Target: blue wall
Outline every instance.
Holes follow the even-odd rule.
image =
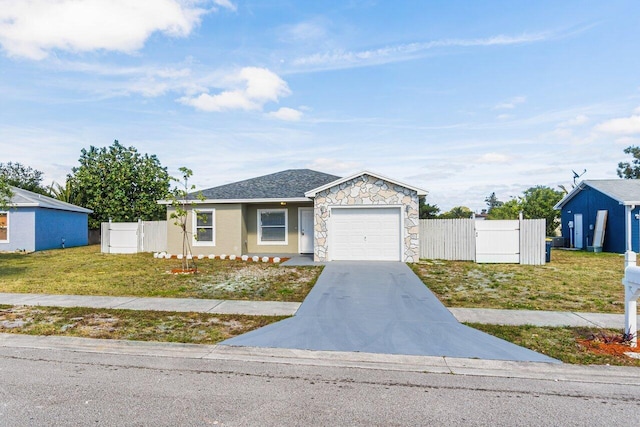
[[[8,232],[9,243],[0,243],[0,251],[14,251],[18,250],[35,251],[35,212],[36,208],[11,208],[7,211],[9,223]]]
[[[65,247],[83,246],[88,244],[88,214],[66,211],[40,208],[36,210],[35,243],[35,250],[41,250],[57,248],[62,248],[63,238]]]
[[[574,214],[583,214],[583,247],[592,246],[594,230],[590,229],[590,225],[595,226],[597,210],[608,210],[603,248],[604,252],[624,253],[625,249],[625,207],[615,200],[586,185],[582,190],[575,195],[561,210],[561,219],[562,235],[569,243],[571,232],[567,223],[574,220]],[[640,209],[636,208],[632,213],[632,243],[633,251],[638,252],[640,245],[638,239],[638,222],[633,215],[639,213]]]

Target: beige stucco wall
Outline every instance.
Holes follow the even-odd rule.
[[[215,209],[215,245],[210,244],[203,242],[194,242],[192,238],[192,221],[193,219],[192,208],[188,208],[187,227],[193,255],[226,254],[243,255],[243,206],[240,204],[220,204],[216,205],[198,204],[196,209],[206,210]],[[173,223],[176,221],[170,218],[173,208],[169,207],[167,214],[167,252],[171,254],[178,254],[182,253],[182,234],[180,228]]]
[[[193,215],[190,208],[188,208],[187,228],[192,246],[193,255],[224,254],[228,255],[259,254],[287,254],[298,253],[298,207],[313,207],[313,202],[305,203],[292,203],[282,206],[278,203],[270,204],[218,204],[214,205],[198,204],[197,208],[203,210],[215,209],[215,245],[210,245],[200,242],[194,243],[191,236]],[[257,221],[258,209],[287,209],[287,225],[288,241],[286,245],[258,245]],[[173,208],[168,207],[167,216],[167,252],[171,254],[182,254],[182,234],[179,227],[174,224],[174,220],[170,218]]]
[[[314,207],[311,201],[308,203],[288,203],[285,207],[278,204],[252,204],[247,206],[245,219],[247,227],[246,239],[247,245],[247,253],[256,254],[293,254],[298,253],[298,207]],[[285,245],[258,245],[258,218],[258,209],[282,209],[286,207],[288,214],[288,226],[287,230],[288,238],[288,243]]]

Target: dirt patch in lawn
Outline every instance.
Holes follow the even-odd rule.
[[[291,301],[302,301],[315,283],[319,274],[317,268],[301,267],[289,267],[283,268],[276,266],[266,267],[261,264],[250,263],[239,269],[220,271],[215,271],[211,275],[195,277],[193,282],[197,282],[204,297],[220,299],[243,299]]]
[[[32,307],[20,306],[0,306],[0,332],[34,335],[53,335],[92,338],[190,343],[203,344],[213,344],[285,318],[286,317],[265,316],[218,315],[201,313],[184,313],[83,308]]]
[[[535,266],[512,264],[477,264],[473,262],[455,261],[422,260],[418,263],[410,264],[412,269],[446,306],[455,307],[571,311],[617,313],[624,313],[624,290],[621,283],[624,272],[624,258],[617,254],[593,253],[574,251],[553,250],[552,255],[552,263],[540,266]]]

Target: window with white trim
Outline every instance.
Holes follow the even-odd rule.
[[[288,227],[288,213],[287,209],[258,209],[258,245],[288,245],[288,235],[287,231]]]
[[[8,242],[9,240],[9,216],[7,212],[0,212],[0,242]]]
[[[193,243],[194,246],[215,246],[215,209],[209,210],[194,210],[194,215],[192,219]]]

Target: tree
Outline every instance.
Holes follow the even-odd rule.
[[[553,208],[563,198],[563,193],[545,186],[536,186],[528,189],[523,193],[522,204],[523,217],[528,219],[539,218],[544,218],[546,221],[546,232],[548,236],[555,235],[556,230],[560,223],[559,216],[559,210]]]
[[[502,206],[504,203],[498,199],[494,191],[489,196],[485,198],[485,203],[487,204],[488,208],[487,213],[490,214],[492,210],[493,209]]]
[[[8,207],[10,202],[13,195],[10,186],[4,178],[4,177],[0,176],[0,211],[6,210]]]
[[[100,223],[110,220],[116,221],[159,220],[166,218],[165,207],[156,202],[164,198],[169,194],[170,178],[166,170],[155,155],[141,154],[133,147],[124,147],[116,139],[110,147],[98,148],[90,146],[89,150],[82,149],[79,160],[80,166],[73,169],[69,178],[71,187],[77,192],[79,204],[94,211],[89,218],[89,228],[99,228]]]
[[[440,211],[439,207],[436,205],[427,204],[424,197],[419,197],[419,219],[432,219],[437,217]]]
[[[636,146],[630,146],[623,150],[625,154],[631,154],[633,158],[631,162],[619,162],[618,164],[617,173],[620,178],[629,179],[636,179],[640,178],[640,147]]]
[[[519,198],[515,198],[503,203],[499,206],[495,207],[490,210],[488,214],[487,219],[492,220],[510,220],[519,218],[519,214],[522,210],[522,206],[521,202]]]
[[[189,187],[188,182],[193,173],[191,170],[185,167],[178,168],[182,174],[182,180],[171,178],[173,180],[180,183],[182,185],[173,189],[168,196],[169,204],[173,209],[169,216],[170,219],[174,220],[174,224],[180,228],[182,236],[182,255],[181,259],[182,265],[182,272],[190,272],[197,273],[197,267],[195,261],[192,256],[190,233],[187,229],[187,224],[188,212],[187,207],[191,207],[193,217],[192,220],[197,221],[203,219],[195,209],[195,201],[190,198],[189,190],[194,190],[196,186]],[[204,200],[204,196],[200,193],[197,197],[198,200]]]
[[[7,162],[9,163],[0,163],[0,175],[4,178],[5,184],[41,194],[46,194],[46,190],[41,185],[43,178],[43,172],[21,164],[19,163]]]
[[[440,215],[439,218],[445,219],[466,218],[472,218],[473,212],[468,207],[462,206],[458,206],[451,209],[451,210]]]
[[[73,180],[68,176],[65,183],[65,187],[55,182],[54,181],[49,189],[49,194],[52,198],[69,203],[79,205],[81,201],[78,193],[73,186]]]

